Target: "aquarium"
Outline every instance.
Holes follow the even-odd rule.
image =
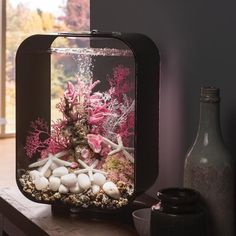
[[[130,207],[135,197],[145,191],[155,181],[158,171],[158,116],[159,64],[158,50],[152,41],[144,35],[136,34],[106,33],[94,32],[75,34],[67,34],[33,35],[22,42],[17,52],[16,63],[17,106],[16,115],[16,179],[21,192],[30,199],[37,202],[52,204],[60,204],[81,209],[112,211]]]

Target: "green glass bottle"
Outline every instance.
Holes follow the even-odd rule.
[[[203,197],[208,210],[208,223],[209,235],[220,236],[235,236],[234,221],[235,223],[235,166],[234,159],[225,146],[222,136],[220,125],[220,113],[219,106],[220,100],[219,89],[212,87],[201,87],[200,110],[200,115],[199,126],[196,139],[186,156],[184,175],[184,186],[199,191]]]

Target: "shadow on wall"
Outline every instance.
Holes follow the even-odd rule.
[[[182,185],[183,168],[186,151],[193,142],[197,131],[199,112],[199,102],[200,86],[205,85],[213,85],[220,88],[222,96],[221,117],[223,134],[227,145],[236,155],[236,98],[235,94],[236,82],[236,33],[234,25],[236,18],[236,2],[232,0],[207,1],[183,0],[152,0],[140,1],[132,0],[128,1],[122,0],[118,1],[114,0],[91,0],[91,28],[107,31],[124,31],[144,33],[154,40],[160,49],[161,59],[160,124],[159,178],[149,192],[153,196],[159,188]]]

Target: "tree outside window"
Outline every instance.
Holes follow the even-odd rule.
[[[2,72],[2,85],[1,83],[3,93],[0,102],[2,113],[0,119],[0,126],[2,125],[0,136],[4,136],[4,134],[15,133],[15,57],[17,48],[22,41],[30,35],[38,33],[61,32],[72,32],[85,31],[89,30],[89,20],[90,16],[89,5],[89,0],[55,0],[51,1],[45,0],[3,0],[2,5],[6,9],[2,9],[3,15],[3,25],[2,29],[3,37],[2,44],[3,52]],[[63,70],[60,70],[60,66],[56,60],[52,65],[52,71],[53,77],[65,76]],[[57,85],[54,89],[60,89]],[[6,119],[7,124],[3,125]]]

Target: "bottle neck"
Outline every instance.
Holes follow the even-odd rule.
[[[198,131],[197,139],[196,141],[201,143],[205,146],[209,145],[210,143],[218,141],[222,141],[222,137],[220,123],[220,109],[219,102],[201,102],[200,105],[200,117]]]

